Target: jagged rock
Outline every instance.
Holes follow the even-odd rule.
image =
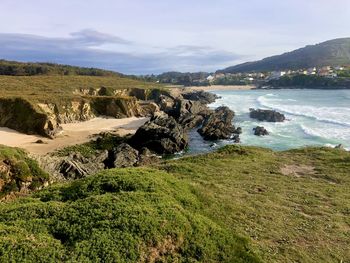
[[[169,112],[170,111],[174,108],[175,104],[175,99],[169,96],[164,95],[160,95],[158,100],[158,104],[161,110],[165,112]]]
[[[59,172],[67,179],[79,179],[85,177],[88,173],[88,171],[77,162],[73,160],[63,160],[59,166]]]
[[[198,101],[194,101],[182,99],[176,99],[174,105],[172,109],[167,111],[166,113],[178,120],[181,116],[190,114],[195,115],[196,115],[203,111],[207,109],[206,105],[205,105]]]
[[[57,177],[57,174],[61,175],[65,179],[77,179],[86,177],[95,173],[105,168],[104,162],[108,157],[108,151],[103,151],[94,156],[87,158],[83,156],[79,153],[72,153],[68,156],[63,158],[53,157],[49,158],[52,165],[48,165],[46,162],[38,161],[46,168],[46,170]]]
[[[155,154],[151,152],[148,148],[142,148],[140,152],[139,159],[137,166],[143,166],[153,164],[159,162],[159,157]]]
[[[234,142],[235,143],[240,143],[241,142],[240,138],[238,134],[235,134],[232,139]]]
[[[269,135],[269,132],[263,127],[257,126],[257,127],[253,129],[254,133],[254,135],[259,136],[264,136]]]
[[[139,104],[142,110],[142,115],[146,117],[150,117],[154,115],[155,113],[160,111],[160,109],[158,105],[156,103],[152,102],[139,102]]]
[[[189,100],[194,101],[198,101],[203,104],[209,104],[215,102],[219,97],[216,95],[215,94],[203,91],[192,91],[194,92],[190,92],[182,94],[183,98]]]
[[[152,117],[150,121],[146,122],[143,126],[139,128],[133,137],[131,138],[130,143],[133,147],[137,149],[141,149],[145,147],[158,154],[173,154],[179,152],[183,150],[187,147],[188,143],[188,138],[186,134],[184,129],[178,124],[174,118],[169,116],[165,112],[161,112],[156,114]]]
[[[276,122],[282,122],[286,120],[285,116],[282,114],[276,111],[272,110],[251,109],[250,110],[250,117],[254,119],[258,119],[259,121]]]
[[[239,127],[235,130],[235,134],[239,134],[238,135],[243,133],[243,131],[241,127]]]
[[[343,145],[342,144],[338,144],[340,145],[335,146],[335,149],[339,149],[344,150],[345,149]]]
[[[219,107],[214,111],[205,119],[202,127],[197,131],[202,135],[205,140],[211,140],[230,139],[235,131],[235,128],[232,123],[234,116],[234,112],[227,107]]]
[[[139,152],[128,144],[124,143],[122,143],[114,149],[108,152],[108,158],[104,161],[106,168],[123,168],[135,166],[138,163],[139,159]]]
[[[201,126],[204,120],[204,117],[201,115],[194,115],[190,113],[183,115],[178,119],[179,124],[185,129],[188,130]]]

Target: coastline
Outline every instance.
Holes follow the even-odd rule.
[[[45,155],[54,151],[65,147],[88,142],[102,132],[112,132],[121,136],[135,133],[137,129],[145,123],[149,118],[142,118],[132,117],[130,118],[119,119],[107,118],[97,118],[84,122],[62,124],[63,131],[55,139],[50,139],[36,135],[27,135],[5,127],[0,127],[0,144],[7,146],[21,148],[26,150],[30,153],[40,155]],[[35,142],[41,139],[44,143],[40,144]]]
[[[187,90],[196,91],[202,91],[200,90],[207,91],[230,91],[245,90],[249,90],[256,89],[256,86],[254,85],[246,85],[242,86],[238,85],[214,85],[210,86],[192,86],[184,88]]]

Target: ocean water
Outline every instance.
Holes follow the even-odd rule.
[[[314,145],[315,146],[328,146],[333,147],[341,143],[346,149],[350,150],[350,90],[250,90],[248,91],[216,91],[213,92],[222,97],[209,107],[215,108],[221,106],[227,106],[235,112],[236,116],[234,120],[234,126],[243,128],[243,133],[241,139],[243,145],[249,145],[260,146],[277,150],[284,150]],[[249,113],[249,108],[271,109],[276,110],[286,115],[287,121],[280,123],[276,123],[260,122],[250,118]],[[208,152],[218,147],[233,143],[230,141],[219,141],[214,144],[211,142],[205,142],[195,130],[190,133],[191,139],[189,150],[190,154],[202,152]],[[252,129],[258,125],[263,126],[269,131],[270,135],[263,137],[254,136]]]

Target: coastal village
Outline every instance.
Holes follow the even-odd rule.
[[[238,84],[243,84],[252,83],[271,80],[278,79],[282,77],[290,76],[290,77],[299,75],[312,76],[324,77],[329,78],[346,77],[350,77],[350,66],[338,66],[334,67],[328,66],[318,67],[312,67],[307,69],[289,70],[275,71],[271,71],[244,73],[217,73],[209,75],[206,80],[210,83],[213,83],[229,81],[234,81]]]
[[[323,80],[330,81],[335,80],[348,81],[350,78],[350,65],[340,65],[338,66],[329,66],[315,67],[296,69],[289,69],[274,71],[265,71],[243,72],[231,73],[222,71],[218,71],[214,73],[201,72],[193,73],[167,72],[156,76],[154,75],[150,75],[144,76],[144,79],[160,83],[164,83],[173,85],[194,86],[228,85],[253,85],[262,86],[267,83],[282,79],[292,79],[296,77],[300,77],[313,80]]]

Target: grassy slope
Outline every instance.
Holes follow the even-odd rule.
[[[92,88],[97,89],[104,87],[111,90],[134,88],[153,88],[157,86],[156,84],[148,82],[144,82],[125,77],[113,76],[56,76],[58,75],[48,76],[44,75],[42,76],[0,76],[0,97],[21,97],[33,101],[51,101],[69,99],[80,96],[72,94],[75,90]]]
[[[11,203],[0,204],[0,259],[5,261],[11,258],[22,261],[24,257],[34,260],[39,257],[44,261],[68,258],[86,262],[88,258],[96,262],[98,257],[107,262],[112,259],[133,261],[157,259],[171,262],[180,258],[184,261],[225,262],[258,262],[259,258],[266,262],[342,262],[350,260],[350,192],[350,153],[335,149],[305,149],[279,153],[257,148],[231,146],[213,154],[168,161],[155,168],[119,169],[107,171],[95,176],[69,184],[52,187],[40,192],[34,198],[23,198]],[[298,176],[281,174],[281,168],[287,164],[315,169]]]

